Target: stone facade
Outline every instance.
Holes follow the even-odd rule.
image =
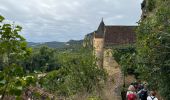
[[[93,51],[96,57],[97,61],[97,65],[101,68],[109,69],[107,68],[111,66],[117,67],[118,65],[112,56],[112,49],[110,49],[116,46],[119,46],[129,44],[134,44],[136,40],[136,36],[134,30],[137,27],[135,26],[108,26],[104,24],[103,20],[102,20],[97,30],[86,35],[85,40],[84,46],[91,47],[93,48]],[[112,65],[107,65],[110,64]]]
[[[86,35],[84,41],[84,46],[87,47],[91,47],[93,50],[93,52],[97,60],[97,66],[106,70],[108,75],[108,79],[102,91],[103,91],[103,98],[105,100],[121,100],[121,95],[120,93],[123,82],[121,70],[118,63],[114,60],[114,58],[112,54],[112,48],[123,46],[130,44],[134,44],[136,40],[136,38],[134,30],[136,26],[108,26],[104,24],[103,20],[102,20],[97,30]]]
[[[103,60],[104,46],[104,39],[102,38],[94,38],[93,41],[93,48],[96,50],[93,51],[95,56],[96,56],[97,61],[97,65],[100,67],[104,66],[103,65]]]

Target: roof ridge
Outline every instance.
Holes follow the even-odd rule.
[[[105,25],[105,27],[137,27],[139,25]]]

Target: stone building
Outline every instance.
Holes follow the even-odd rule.
[[[84,41],[84,46],[87,47],[92,48],[93,50],[93,52],[97,60],[97,63],[98,67],[105,69],[108,75],[108,79],[102,91],[103,91],[103,97],[105,97],[104,100],[112,100],[114,97],[114,100],[121,100],[121,88],[123,84],[123,78],[119,64],[115,61],[113,56],[112,54],[113,48],[127,48],[127,47],[132,45],[133,46],[136,41],[136,39],[135,28],[138,26],[115,26],[105,25],[103,21],[103,19],[99,25],[97,30],[86,35]]]
[[[116,61],[115,63],[112,56],[112,48],[114,48],[122,46],[131,45],[135,43],[136,39],[135,30],[136,26],[113,26],[105,25],[103,19],[99,25],[98,29],[95,31],[86,35],[84,41],[84,46],[92,47],[93,49],[93,51],[97,59],[97,65],[100,67],[105,68],[103,67],[107,68],[108,66],[117,66]],[[112,61],[114,62],[110,65],[110,61]]]

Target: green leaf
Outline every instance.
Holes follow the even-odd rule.
[[[2,22],[5,18],[4,17],[0,15],[0,22]]]
[[[21,31],[22,29],[22,27],[18,25],[17,24],[16,29],[17,31]]]
[[[1,80],[0,83],[1,85],[5,85],[6,81],[7,80]]]
[[[11,86],[9,89],[9,92],[11,95],[20,96],[22,92],[21,87],[15,87]]]
[[[17,90],[22,90],[24,88],[21,86],[16,87]]]

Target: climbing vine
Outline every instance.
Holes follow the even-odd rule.
[[[137,30],[137,41],[136,45],[137,55],[136,57],[137,61],[137,69],[140,74],[140,78],[144,80],[147,80],[150,85],[150,88],[153,89],[158,90],[164,98],[165,100],[169,100],[170,98],[170,86],[169,88],[170,83],[170,79],[168,78],[170,75],[170,27],[170,1],[168,0],[156,0],[158,1],[152,0],[148,0],[148,8],[146,8],[150,11],[148,16],[139,23],[139,26]],[[159,6],[155,6],[158,5],[159,3]]]
[[[147,0],[148,2],[147,8],[150,12],[151,11],[155,8],[156,4],[155,5],[156,1],[157,0]]]

